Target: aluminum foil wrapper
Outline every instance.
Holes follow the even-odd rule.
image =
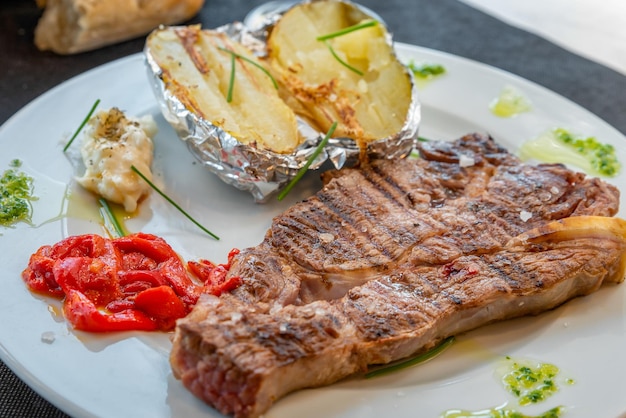
[[[326,133],[317,131],[302,119],[298,119],[299,130],[305,140],[292,154],[282,154],[257,148],[251,144],[244,144],[218,126],[187,109],[181,101],[167,89],[161,79],[161,70],[146,47],[144,51],[149,76],[156,97],[164,117],[186,144],[193,155],[205,166],[227,184],[251,193],[257,203],[262,203],[286,186],[289,182],[307,162]],[[406,70],[411,78],[412,98],[403,128],[393,136],[370,142],[366,150],[370,158],[404,158],[414,148],[421,117],[417,88],[411,70]],[[212,30],[220,31],[249,48],[259,57],[266,56],[266,41],[268,32],[285,11],[284,7],[275,13],[264,13],[261,19],[256,19],[253,29],[238,21]],[[325,148],[309,166],[310,171],[318,168],[328,160],[338,169],[355,165],[359,161],[360,149],[352,138],[330,138]],[[371,11],[354,4],[371,17]],[[390,35],[387,42],[392,43]]]

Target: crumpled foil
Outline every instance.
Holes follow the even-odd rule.
[[[187,109],[180,100],[167,89],[161,79],[161,70],[146,46],[144,53],[152,87],[164,117],[186,144],[193,155],[206,167],[224,182],[237,188],[251,193],[257,203],[262,203],[286,186],[289,182],[307,162],[326,133],[317,131],[303,120],[298,118],[299,130],[305,140],[292,154],[282,154],[256,148],[253,144],[244,144],[218,126]],[[407,72],[411,78],[412,98],[403,128],[393,136],[370,142],[366,153],[372,158],[402,158],[408,155],[415,146],[421,115],[417,89],[412,73],[407,67]],[[286,10],[263,16],[264,23],[256,22],[254,31],[238,21],[212,30],[220,31],[249,48],[258,56],[266,56],[266,40],[270,29]],[[352,138],[330,138],[325,148],[310,165],[309,169],[317,169],[326,161],[331,161],[336,169],[355,165],[359,161],[360,149]],[[367,10],[354,3],[343,1],[356,7],[368,15]],[[392,44],[390,34],[387,41]]]

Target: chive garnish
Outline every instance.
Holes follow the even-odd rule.
[[[229,49],[222,47],[217,48],[230,54],[231,54],[231,68],[229,86],[227,96],[227,101],[229,104],[232,100],[232,93],[234,88],[235,74],[235,58],[241,59],[253,65],[259,69],[270,78],[275,89],[279,89],[278,84],[274,77],[270,74],[268,70],[256,62],[248,58]]]
[[[63,149],[63,152],[66,152],[69,147],[89,120],[100,102],[100,99],[97,99],[93,105],[89,112],[73,135]]]
[[[354,31],[377,25],[379,23],[375,20],[368,20],[358,24],[347,27],[338,31],[323,35],[317,37],[316,40],[324,42],[335,59],[342,65],[361,76],[363,75],[363,72],[350,65],[346,62],[341,59],[328,41],[328,40],[345,35]]]
[[[234,54],[231,54],[231,68],[229,81],[229,85],[227,95],[227,101],[229,104],[232,100],[233,90],[234,90],[235,72],[236,67],[235,66],[236,62]]]
[[[416,365],[436,356],[449,346],[451,345],[454,340],[454,336],[451,336],[442,341],[441,343],[429,351],[405,361],[376,369],[366,373],[364,378],[371,378],[406,368]]]
[[[104,218],[105,215],[109,220],[114,229],[116,234],[120,237],[126,236],[127,232],[123,226],[118,220],[111,208],[107,200],[103,198],[99,198],[99,202],[102,208],[101,212]]]
[[[136,173],[153,189],[171,204],[177,209],[186,217],[197,226],[202,230],[215,239],[217,240],[221,239],[219,237],[211,232],[198,222],[168,196],[163,192],[133,165],[131,165],[131,169]]]
[[[295,185],[304,175],[312,163],[317,157],[321,152],[334,132],[337,126],[336,120],[331,126],[325,136],[316,148],[307,161],[304,166],[300,168],[296,175],[283,190],[279,193],[278,198],[279,201],[283,199],[291,190]]]
[[[341,64],[350,70],[356,73],[361,76],[363,75],[363,72],[350,65],[346,62],[341,59],[336,52],[332,47],[328,41],[324,42],[335,59]]]
[[[362,29],[369,27],[376,26],[379,22],[375,20],[368,20],[358,24],[347,27],[338,31],[323,35],[317,37],[316,40],[323,41],[337,37]]]

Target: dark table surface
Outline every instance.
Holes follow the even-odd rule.
[[[579,104],[626,134],[626,77],[612,70],[568,52],[541,38],[517,29],[454,0],[415,0],[411,2],[396,0],[377,1],[363,0],[359,2],[377,12],[387,23],[394,35],[394,40],[448,52],[498,67],[542,85]],[[3,0],[0,4],[0,125],[29,102],[56,85],[94,67],[143,50],[144,39],[140,38],[98,50],[73,56],[58,56],[52,53],[41,53],[33,46],[33,30],[41,13],[35,6],[35,1],[15,0]],[[66,415],[35,393],[0,362],[0,417],[62,417]],[[207,0],[203,10],[191,23],[201,23],[206,27],[213,27],[243,19],[248,11],[264,2],[260,0]]]

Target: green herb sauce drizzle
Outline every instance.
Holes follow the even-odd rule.
[[[31,223],[32,209],[31,202],[38,199],[33,194],[33,178],[17,169],[23,164],[20,160],[15,159],[10,164],[11,168],[5,171],[0,179],[0,225],[5,226],[10,226],[19,222]]]
[[[615,149],[612,145],[602,143],[594,137],[587,137],[577,136],[562,128],[557,128],[523,144],[520,150],[520,156],[523,160],[534,159],[548,163],[561,163],[574,165],[589,174],[607,177],[614,177],[621,171],[621,164],[618,160]]]
[[[556,379],[560,369],[554,365],[546,363],[537,363],[514,361],[507,357],[510,362],[508,369],[504,374],[502,378],[502,382],[506,390],[515,396],[518,400],[519,405],[524,406],[537,403],[545,400],[555,394],[558,390]]]
[[[446,73],[445,67],[439,64],[426,63],[419,65],[414,62],[415,61],[410,61],[408,65],[407,65],[414,75],[422,79],[429,79]]]
[[[506,391],[515,397],[519,406],[523,407],[533,405],[545,401],[557,392],[561,384],[571,385],[575,383],[573,379],[559,376],[560,372],[559,368],[552,364],[527,359],[515,360],[507,355],[504,360],[497,368],[496,373]],[[477,411],[471,411],[459,409],[450,409],[441,413],[440,418],[473,418],[477,417],[486,418],[560,418],[566,411],[565,406],[558,406],[538,415],[528,415],[512,408],[506,403],[498,407]]]
[[[451,410],[445,411],[441,416],[441,418],[514,418],[557,418],[561,417],[565,410],[562,406],[558,406],[547,411],[539,415],[527,415],[512,409],[504,407],[498,407],[479,411]]]

